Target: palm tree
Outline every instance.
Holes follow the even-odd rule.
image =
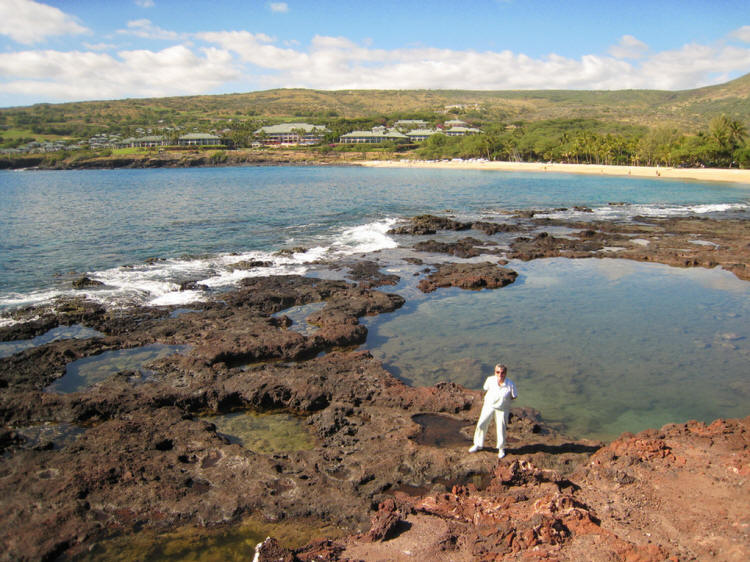
[[[725,150],[730,148],[729,140],[730,138],[730,120],[723,114],[712,119],[709,125],[710,136],[716,141],[720,148]]]
[[[730,120],[728,124],[729,140],[730,144],[735,148],[739,147],[743,142],[747,135],[747,131],[745,125],[738,120]]]

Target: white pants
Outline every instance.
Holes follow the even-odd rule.
[[[498,450],[503,449],[505,444],[506,428],[509,416],[509,412],[503,410],[495,409],[491,407],[487,408],[483,407],[475,431],[473,443],[478,447],[483,447],[486,433],[494,413],[497,429],[497,446]]]

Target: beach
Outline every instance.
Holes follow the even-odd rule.
[[[626,176],[646,178],[658,178],[750,184],[750,170],[742,169],[652,167],[639,166],[604,165],[584,164],[490,161],[477,159],[465,160],[454,159],[449,161],[392,160],[382,161],[373,160],[360,163],[368,167],[390,167],[468,170],[488,170],[512,172],[558,173],[615,176]]]

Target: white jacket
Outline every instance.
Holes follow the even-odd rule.
[[[492,375],[486,379],[483,388],[487,391],[484,398],[484,408],[490,408],[502,410],[508,410],[510,407],[511,400],[517,398],[517,391],[515,385],[510,379],[506,378],[502,385],[498,384],[498,380],[496,375]]]

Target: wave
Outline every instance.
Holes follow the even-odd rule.
[[[694,215],[706,215],[722,213],[742,213],[750,210],[750,205],[745,203],[699,204],[677,205],[643,204],[612,203],[601,207],[557,209],[535,213],[534,217],[562,219],[576,219],[587,218],[597,220],[628,220],[640,216],[655,218],[684,217]]]
[[[398,219],[388,218],[371,223],[350,227],[341,227],[318,241],[319,245],[293,251],[276,252],[254,251],[206,256],[157,260],[146,263],[87,272],[83,275],[103,285],[79,290],[71,288],[50,289],[23,294],[15,293],[0,296],[0,310],[9,310],[24,306],[49,304],[61,297],[83,297],[110,307],[121,307],[139,305],[164,306],[184,305],[204,300],[209,294],[203,289],[220,290],[235,287],[245,278],[267,276],[304,275],[312,264],[321,260],[334,261],[342,257],[358,254],[364,254],[397,247],[397,243],[386,233]],[[15,322],[6,315],[0,315],[0,327]],[[292,247],[296,241],[290,238],[286,243]]]

